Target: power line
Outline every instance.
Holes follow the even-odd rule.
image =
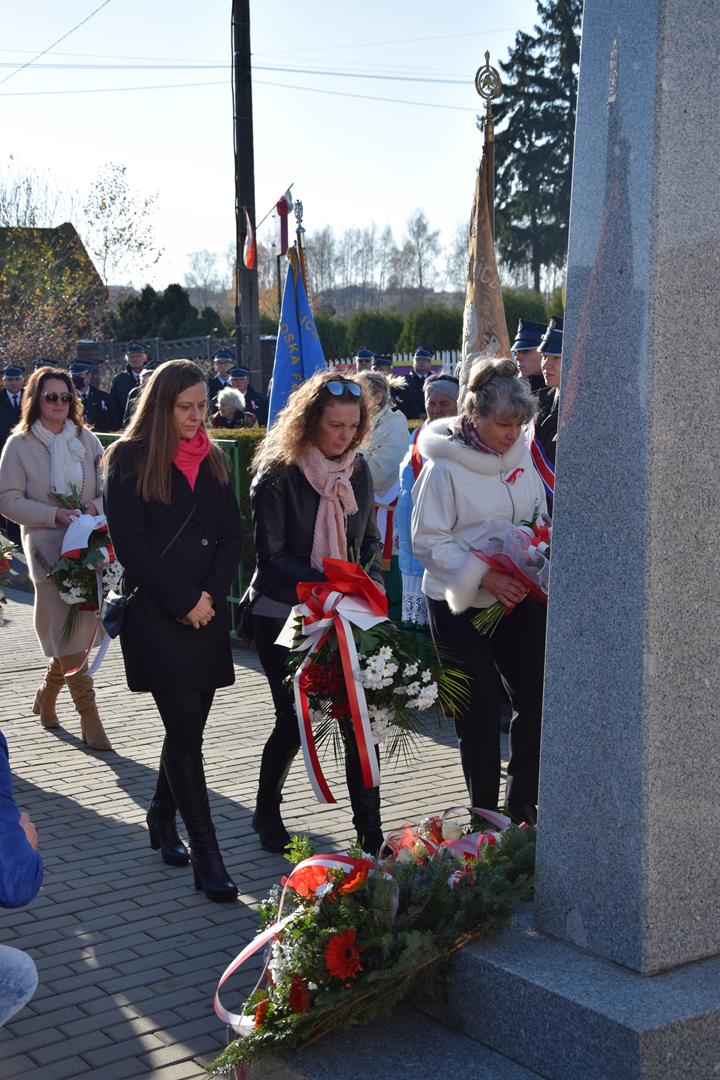
[[[267,81],[255,79],[253,85],[263,85],[312,92],[334,96],[340,96],[364,100],[393,103],[442,109],[478,113],[478,108],[474,108],[450,105],[433,102],[424,102],[369,95],[358,94],[347,92],[328,90],[319,88]]]
[[[156,90],[195,87],[222,86],[227,87],[229,81],[213,81],[211,82],[197,82],[173,84],[158,84],[142,86],[130,86],[69,90],[57,90],[10,92],[0,92],[0,98],[7,96],[46,96],[71,95]]]
[[[109,4],[111,0],[103,0],[103,2],[82,20],[54,42],[31,59],[14,70],[3,79],[0,79],[0,85],[2,85],[21,71],[35,63],[39,59],[68,37],[88,21],[103,8]]]

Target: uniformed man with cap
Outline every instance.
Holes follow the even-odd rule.
[[[61,366],[58,361],[50,358],[38,358],[33,363],[33,369],[37,370],[44,367],[57,367]]]
[[[75,359],[70,365],[68,370],[83,405],[83,414],[85,423],[97,431],[104,432],[111,430],[112,414],[109,394],[91,385],[90,380],[91,366]]]
[[[403,378],[396,378],[390,386],[390,395],[396,409],[404,412],[403,406],[406,398],[406,380]],[[380,373],[388,377],[393,377],[393,362],[391,356],[379,355],[376,354],[372,363],[372,370]]]
[[[269,405],[267,397],[253,388],[250,382],[250,372],[245,368],[234,366],[228,372],[229,387],[239,390],[244,396],[247,410],[255,415],[259,426],[266,426],[268,417]]]
[[[366,346],[362,346],[355,351],[353,358],[356,372],[371,370],[374,361],[376,356],[375,351]]]
[[[9,363],[2,371],[2,390],[0,390],[0,454],[10,432],[20,419],[20,413],[24,381],[24,372],[21,366]]]
[[[535,422],[531,442],[531,452],[535,466],[543,482],[546,493],[548,512],[552,514],[554,490],[561,370],[562,359],[563,321],[558,317],[552,317],[539,346],[544,387],[538,394],[539,410]]]
[[[518,322],[517,334],[511,348],[512,354],[518,365],[521,375],[529,381],[533,393],[540,391],[545,385],[541,370],[541,358],[539,350],[540,343],[547,329],[547,325],[520,318]]]
[[[122,429],[126,428],[131,420],[143,390],[151,374],[161,364],[157,361],[148,361],[140,373],[140,375],[137,386],[133,387],[128,396],[122,423]]]
[[[420,345],[413,354],[413,368],[406,377],[407,388],[404,397],[404,402],[400,407],[408,419],[425,419],[426,413],[425,408],[424,383],[431,371],[434,354],[430,349]]]
[[[112,414],[112,430],[120,429],[124,418],[128,395],[132,389],[138,386],[140,373],[147,362],[147,354],[144,344],[136,341],[132,341],[127,344],[125,353],[126,365],[125,371],[119,372],[113,378],[110,389],[110,398]]]
[[[211,401],[215,399],[219,393],[225,386],[229,385],[228,376],[229,369],[235,365],[235,355],[228,347],[221,347],[214,354],[212,358],[214,370],[214,374],[208,381],[208,394]]]

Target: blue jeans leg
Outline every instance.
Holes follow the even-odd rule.
[[[37,987],[38,975],[34,962],[28,954],[8,946],[0,945],[0,1028],[31,999]]]

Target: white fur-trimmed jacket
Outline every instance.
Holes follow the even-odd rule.
[[[531,520],[537,512],[546,512],[546,500],[542,483],[532,463],[524,430],[510,450],[502,456],[482,453],[453,436],[453,420],[441,419],[424,426],[418,441],[419,452],[428,459],[413,489],[412,541],[415,555],[424,568],[422,591],[434,600],[446,600],[453,611],[487,607],[497,599],[480,586],[489,567],[471,553],[482,524],[492,518],[504,518],[515,524]]]

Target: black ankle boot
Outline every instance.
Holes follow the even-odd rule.
[[[185,823],[191,846],[190,858],[192,863],[196,890],[203,889],[208,899],[217,902],[235,901],[239,891],[228,874],[219,850],[211,817],[201,754],[194,755],[186,754],[164,760],[165,770],[172,794]]]
[[[519,804],[511,803],[506,806],[506,812],[513,822],[518,825],[525,823],[532,825],[537,825],[537,809],[535,805],[529,804]]]
[[[282,789],[298,749],[296,745],[288,745],[275,729],[266,743],[262,755],[256,806],[252,821],[252,827],[257,832],[262,847],[270,852],[283,853],[291,838],[283,823],[280,811],[280,804],[282,800]]]
[[[189,865],[190,859],[188,850],[178,835],[174,815],[169,821],[160,809],[156,808],[153,802],[148,812],[146,818],[149,834],[151,849],[160,851],[163,862],[171,866],[182,867]]]

